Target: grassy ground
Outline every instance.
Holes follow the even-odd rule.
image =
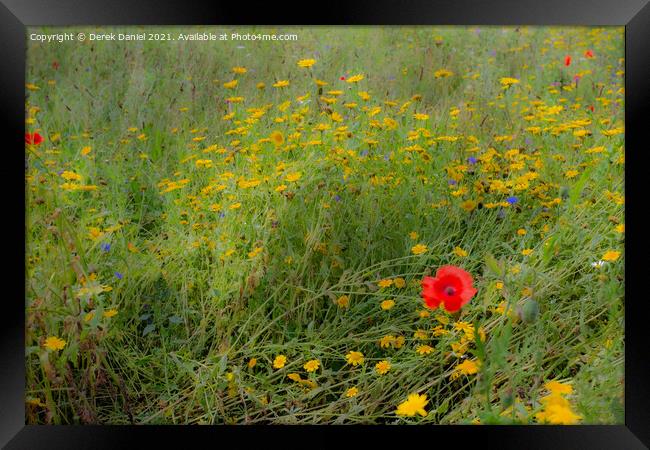
[[[289,29],[300,37],[294,42],[28,42],[27,130],[44,136],[43,144],[26,146],[27,231],[26,314],[27,423],[191,424],[236,423],[543,423],[549,412],[548,391],[565,390],[561,407],[568,423],[623,423],[623,239],[624,235],[623,28],[327,28]],[[469,271],[479,292],[458,314],[427,309],[419,296],[421,278],[448,263]],[[427,396],[426,415],[398,416],[396,410],[413,392]],[[364,362],[353,366],[345,357],[361,351]],[[206,31],[186,28],[158,28],[163,33]],[[308,373],[305,363],[317,359],[319,368]],[[382,360],[391,366],[384,375],[375,366]],[[278,354],[287,357],[283,367],[273,367]],[[315,59],[311,68],[297,65],[303,59]],[[391,309],[382,309],[385,300],[395,301]]]

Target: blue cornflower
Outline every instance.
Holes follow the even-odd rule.
[[[449,185],[455,185],[457,184],[456,180],[452,179],[449,179],[448,182]]]
[[[469,157],[468,160],[469,164],[472,164],[473,165],[477,163],[477,159],[474,157]]]
[[[116,278],[120,279],[120,281],[123,277],[123,274],[122,274],[119,272],[115,272],[114,274]]]
[[[513,205],[519,201],[518,197],[515,196],[511,196],[506,199],[506,200],[509,204]]]
[[[101,249],[105,252],[107,252],[109,251],[111,247],[109,243],[104,243],[101,245]]]

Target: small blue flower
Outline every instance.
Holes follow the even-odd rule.
[[[506,199],[506,200],[509,204],[513,205],[519,201],[518,197],[515,196],[511,196]]]
[[[114,274],[116,278],[121,280],[123,278],[123,274],[122,274],[119,272],[115,272]]]
[[[456,180],[452,179],[449,179],[448,182],[449,185],[455,185],[457,184]]]
[[[109,251],[111,247],[109,243],[104,243],[101,245],[101,249],[105,252],[107,252]]]
[[[219,216],[220,218],[224,218],[225,217],[225,213],[224,212],[220,212]]]
[[[341,201],[341,197],[338,195],[337,194],[334,198],[334,200],[338,202]]]
[[[469,157],[468,159],[468,163],[473,165],[477,163],[477,159],[474,157]]]
[[[365,150],[365,149],[359,154],[363,157],[367,156],[368,154],[368,150]]]

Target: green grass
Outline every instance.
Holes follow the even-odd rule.
[[[288,28],[300,36],[296,42],[106,42],[28,43],[28,68],[27,128],[46,137],[42,145],[27,147],[26,391],[28,423],[183,424],[278,423],[535,423],[546,381],[559,380],[573,385],[570,404],[583,423],[623,423],[623,256],[596,268],[606,251],[623,249],[623,159],[623,133],[603,133],[623,126],[623,28],[462,28],[444,27],[342,28]],[[444,264],[458,265],[472,274],[479,293],[455,316],[439,310],[421,318],[420,280]],[[396,407],[412,393],[427,394],[427,417],[397,417]],[[486,338],[463,341],[457,320],[474,325]],[[478,374],[451,376],[462,360],[480,361]],[[64,189],[63,170],[83,177],[68,183],[98,187],[87,191]],[[381,348],[378,340],[388,335],[405,337],[401,348]],[[363,352],[365,364],[353,368],[344,358],[349,351]],[[67,342],[62,350],[47,349],[43,342],[52,335]],[[379,288],[378,280],[404,278],[406,287]],[[285,368],[275,370],[271,364],[278,353],[288,356]],[[373,366],[388,359],[392,370],[380,377]],[[322,367],[308,375],[302,365],[317,358]],[[289,372],[315,382],[311,387],[288,379]],[[295,64],[306,57],[318,61],[308,70]],[[521,80],[507,89],[499,83],[502,76]],[[195,31],[186,27],[156,29],[173,34]],[[425,342],[435,350],[420,356],[414,349]],[[278,146],[266,139],[280,131],[285,142]],[[183,187],[165,192],[169,181],[185,180]],[[350,307],[341,309],[335,300],[347,294]],[[388,298],[397,303],[386,312],[379,305]],[[426,244],[427,252],[415,256],[411,247]],[[363,74],[358,84],[338,79]],[[287,88],[272,87],[277,80],[290,80]],[[222,85],[235,78],[239,85],[229,90]],[[210,159],[211,167],[198,167],[195,161]],[[231,72],[234,66],[247,67],[245,75]],[[358,387],[358,396],[344,396],[350,387]],[[426,340],[413,337],[417,330],[427,331]],[[241,103],[227,103],[228,97],[245,97]],[[510,195],[518,198],[516,205],[503,204]],[[454,74],[436,79],[439,68]],[[465,354],[451,350],[464,341]],[[287,175],[298,172],[300,179],[287,182]],[[320,93],[314,79],[327,82]],[[245,188],[246,179],[260,184]],[[468,256],[453,253],[460,246]]]

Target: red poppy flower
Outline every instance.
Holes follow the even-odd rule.
[[[52,64],[52,66],[54,70],[58,70],[58,69],[60,65],[58,61],[54,61]]]
[[[445,309],[450,312],[455,312],[470,301],[470,299],[478,292],[472,285],[473,281],[472,276],[464,270],[458,267],[448,265],[437,269],[436,278],[425,276],[421,283],[422,289],[421,296],[429,308],[436,309],[442,302]]]
[[[588,106],[588,109],[592,112],[596,111],[595,110],[595,109],[593,105],[589,105],[591,106]]]
[[[585,57],[589,58],[593,58],[594,55],[592,51],[591,50],[587,50],[585,53]]]
[[[569,66],[571,63],[571,56],[567,55],[566,57],[565,55],[564,64],[565,66]]]
[[[43,137],[38,133],[25,133],[25,143],[27,144],[34,145],[38,145],[42,143],[43,141]]]
[[[345,80],[345,76],[341,76],[340,79],[341,80]]]

